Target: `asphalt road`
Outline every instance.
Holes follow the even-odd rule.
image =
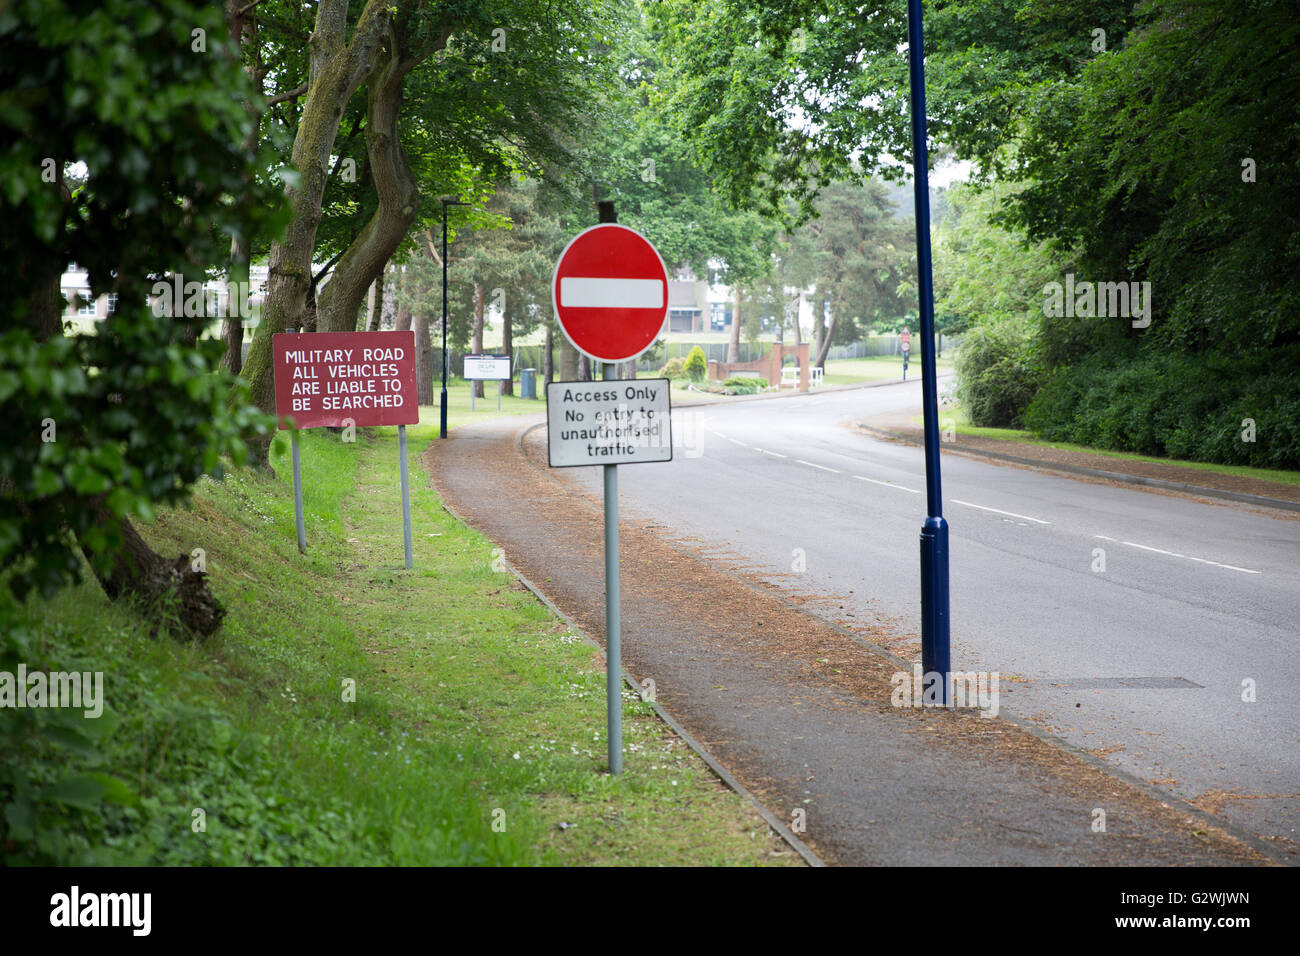
[[[1234,505],[1096,483],[949,454],[943,456],[943,503],[950,530],[953,669],[1000,673],[1002,710],[1030,720],[1134,774],[1260,834],[1300,842],[1300,657],[1300,522]],[[923,456],[916,446],[875,440],[851,428],[854,421],[920,406],[919,382],[674,411],[675,461],[619,469],[623,516],[656,520],[721,562],[743,565],[781,584],[827,600],[807,608],[830,619],[888,624],[900,634],[919,634],[919,532],[925,513]],[[574,469],[595,489],[597,469]]]

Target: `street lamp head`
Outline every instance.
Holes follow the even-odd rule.
[[[444,207],[451,206],[468,206],[470,203],[462,201],[455,195],[440,197],[440,201]]]

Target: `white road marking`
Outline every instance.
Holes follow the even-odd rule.
[[[758,449],[763,453],[775,457],[785,459],[789,457],[786,455],[774,452],[764,449]]]
[[[1258,574],[1262,571],[1234,566],[1192,556],[1150,547],[1123,540],[1123,544],[1140,549],[1182,558],[1196,562],[1250,574]]]
[[[892,483],[869,478],[859,475],[852,475],[856,479],[915,494],[921,494],[921,491]]]
[[[1037,523],[1043,525],[1047,525],[1051,523],[1045,520],[1007,511],[980,505],[954,498],[949,500],[956,504],[960,504],[981,510],[1021,519]]]
[[[729,441],[742,447],[751,447],[744,443],[737,440],[728,436],[720,436],[725,438]]]
[[[1128,541],[1124,541],[1103,535],[1094,535],[1093,538],[1119,543],[1142,550],[1189,560],[1195,562],[1251,574],[1259,574],[1263,572],[1257,570],[1244,568],[1154,547]]]
[[[815,468],[833,473],[840,474],[839,470],[820,465],[801,459],[794,459],[799,463]]]

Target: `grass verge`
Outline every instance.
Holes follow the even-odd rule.
[[[1048,448],[1106,456],[1112,458],[1174,466],[1193,472],[1199,471],[1278,482],[1300,486],[1300,471],[1267,469],[1248,466],[1239,466],[1187,461],[1134,454],[1062,442],[1052,442],[1039,439],[1033,432],[1017,429],[983,427],[971,425],[964,409],[959,404],[940,408],[941,428],[946,428],[951,424],[956,434],[1015,442]],[[923,415],[914,415],[911,422],[918,426],[923,426]],[[1189,474],[1187,482],[1195,484],[1195,475]]]
[[[415,569],[403,569],[396,429],[361,430],[352,444],[321,430],[301,435],[308,554],[297,554],[286,438],[272,446],[275,475],[241,472],[199,482],[189,508],[165,511],[141,532],[164,554],[199,553],[229,614],[218,637],[199,646],[153,637],[129,607],[110,604],[92,583],[23,607],[29,669],[103,671],[107,708],[100,719],[83,718],[73,735],[31,737],[4,761],[21,761],[27,796],[0,791],[7,812],[2,844],[6,863],[435,865],[624,864],[798,864],[802,862],[639,699],[625,690],[625,773],[616,779],[605,772],[603,664],[599,656],[495,564],[491,543],[444,512],[416,462],[437,431],[437,408],[409,429]],[[68,789],[68,779],[113,781],[111,793]],[[452,404],[453,423],[469,415],[467,385],[463,410]],[[545,406],[516,399],[528,411]]]

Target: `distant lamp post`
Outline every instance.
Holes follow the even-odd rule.
[[[447,386],[448,363],[447,344],[447,211],[449,206],[466,206],[470,204],[449,196],[441,198],[442,210],[442,384],[440,398],[440,438],[447,438],[448,399]]]

